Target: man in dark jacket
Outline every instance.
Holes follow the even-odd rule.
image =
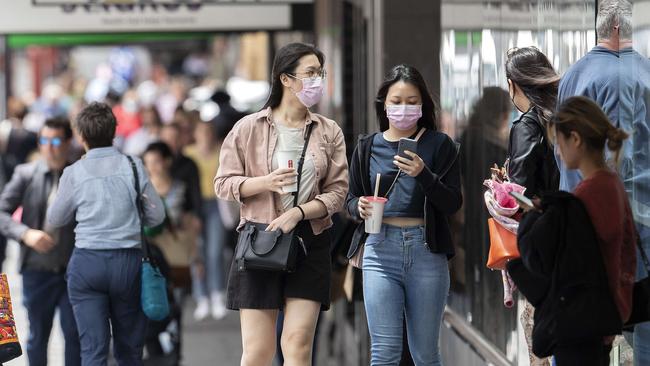
[[[58,180],[64,168],[68,163],[68,151],[70,147],[72,132],[69,122],[63,119],[49,119],[40,132],[39,141],[40,160],[17,166],[12,177],[0,195],[0,233],[21,243],[21,270],[23,277],[23,295],[29,318],[30,328],[27,350],[30,365],[46,366],[47,362],[48,343],[55,311],[58,307],[65,342],[65,365],[70,366],[80,365],[80,345],[76,324],[68,297],[65,273],[75,242],[74,225],[69,225],[59,229],[52,228],[47,224],[46,211],[57,192]],[[21,222],[13,221],[11,215],[21,205],[23,209]]]

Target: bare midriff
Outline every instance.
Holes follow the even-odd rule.
[[[381,220],[385,224],[401,227],[422,226],[425,224],[424,218],[410,217],[385,217]]]

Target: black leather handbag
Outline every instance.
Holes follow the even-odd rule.
[[[269,224],[246,222],[239,234],[235,255],[236,266],[239,271],[254,270],[260,270],[286,272],[291,272],[295,270],[300,252],[307,254],[306,247],[301,237],[295,234],[295,229],[285,234],[281,230],[265,231]],[[294,194],[293,207],[297,206],[300,189],[302,171],[306,152],[313,127],[313,123],[307,127],[304,145],[298,165],[297,190]]]
[[[640,323],[650,321],[650,276],[637,281],[634,285],[632,309],[630,317],[625,324],[626,330],[633,330],[633,325]],[[645,251],[642,246],[640,238],[637,235],[637,245],[644,264],[649,274],[650,272],[650,262]]]

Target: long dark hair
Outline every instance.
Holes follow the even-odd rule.
[[[524,48],[515,48],[508,51],[505,67],[506,73],[506,77],[519,87],[535,108],[539,114],[543,124],[547,125],[556,107],[559,81],[560,77],[555,71],[552,65],[546,56],[538,49],[534,47],[526,47]]]
[[[389,127],[389,121],[386,115],[385,108],[386,99],[389,88],[394,84],[400,81],[411,84],[417,87],[421,95],[422,103],[422,116],[418,121],[418,127],[424,127],[435,131],[437,128],[437,107],[423,77],[417,69],[409,65],[401,64],[395,66],[389,71],[379,89],[375,101],[376,113],[379,123],[380,131],[386,131]]]
[[[303,43],[291,43],[277,50],[272,69],[271,92],[263,108],[264,109],[269,107],[274,108],[280,105],[283,94],[283,86],[280,79],[282,74],[294,74],[301,58],[308,55],[315,55],[318,59],[322,67],[324,67],[325,56],[319,49],[312,45]]]

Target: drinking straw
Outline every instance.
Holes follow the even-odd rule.
[[[380,173],[377,173],[376,177],[376,181],[374,194],[374,198],[377,199],[378,195],[380,181],[381,175]]]

